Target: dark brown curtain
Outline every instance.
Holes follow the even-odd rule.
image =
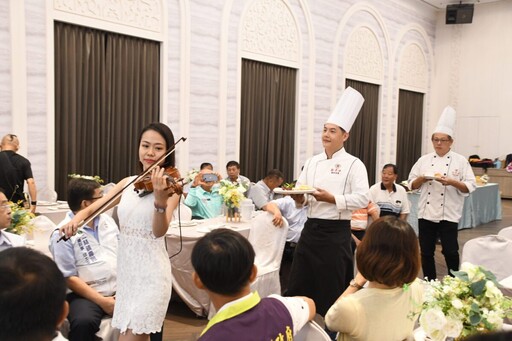
[[[345,149],[351,154],[359,158],[365,164],[368,174],[369,182],[370,186],[375,183],[377,144],[378,102],[379,104],[379,85],[372,84],[348,79],[346,79],[346,87],[350,86],[361,93],[365,100],[361,110],[351,129],[349,138],[345,143]]]
[[[413,165],[421,155],[422,130],[423,114],[423,98],[424,94],[400,89],[399,94],[397,137],[397,157],[398,177],[399,181],[406,180]]]
[[[137,173],[138,153],[137,141],[141,130],[146,124],[159,120],[160,64],[160,43],[58,22],[55,22],[55,149],[55,185],[60,198],[66,199],[68,173],[75,173],[89,175],[98,175],[107,182],[116,182],[129,175]]]
[[[291,181],[293,177],[294,159],[294,145],[296,90],[296,69],[243,59],[242,64],[241,126],[240,151],[240,161],[242,173],[255,182],[263,178],[270,169],[279,169],[284,173],[286,181]]]

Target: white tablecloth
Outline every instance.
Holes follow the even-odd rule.
[[[57,203],[53,205],[43,206],[37,206],[36,209],[36,214],[40,214],[46,216],[51,220],[57,225],[64,219],[66,215],[69,210],[67,203]]]
[[[458,228],[461,229],[470,228],[496,220],[501,220],[502,216],[501,200],[499,190],[498,184],[494,183],[489,183],[484,186],[478,186],[475,191],[465,198],[462,216]],[[410,213],[408,217],[408,221],[415,231],[418,232],[418,205],[420,194],[415,192],[408,193],[408,198],[410,202]]]
[[[169,229],[166,238],[167,247],[172,267],[173,281],[173,289],[188,306],[193,311],[199,316],[208,316],[210,301],[205,291],[197,288],[194,284],[192,278],[193,268],[191,262],[191,256],[192,250],[196,242],[210,230],[215,228],[224,227],[231,228],[248,238],[251,227],[251,222],[226,222],[225,216],[206,220],[198,220],[196,226],[182,226],[182,251],[175,255],[180,249],[180,244],[179,229],[173,225]]]

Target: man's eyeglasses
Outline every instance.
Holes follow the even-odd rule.
[[[0,204],[0,210],[3,211],[7,211],[11,209],[11,206],[7,203],[5,204]]]
[[[450,141],[449,139],[444,139],[434,138],[433,137],[432,142],[437,143],[446,143]]]
[[[103,195],[97,197],[93,197],[87,200],[93,201],[103,198]]]

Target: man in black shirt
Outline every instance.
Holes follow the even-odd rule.
[[[25,198],[23,192],[25,180],[27,182],[31,203],[31,210],[34,214],[37,202],[37,194],[36,185],[32,173],[30,161],[16,153],[19,148],[19,141],[17,136],[13,134],[7,134],[2,138],[0,146],[1,147],[0,158],[0,187],[4,188],[7,199],[14,202],[22,201],[25,202]]]

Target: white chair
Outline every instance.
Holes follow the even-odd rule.
[[[469,262],[475,265],[479,265],[492,272],[496,277],[497,281],[500,281],[512,275],[512,268],[509,263],[512,258],[512,240],[498,235],[486,235],[468,241],[464,244],[462,255],[462,262]],[[512,295],[512,288],[502,288],[503,293],[508,296]]]
[[[33,238],[34,248],[39,251],[51,257],[51,254],[48,247],[51,234],[56,228],[56,224],[46,216],[40,215],[31,220],[34,226],[32,233],[33,233]]]
[[[512,226],[510,226],[502,229],[498,232],[498,236],[501,236],[510,239],[512,239]]]
[[[313,321],[309,321],[308,323],[303,326],[295,336],[294,339],[296,341],[331,341],[329,336],[317,323]]]
[[[42,188],[44,189],[38,191],[37,196],[37,200],[40,201],[44,201],[49,203],[53,203],[57,202],[58,196],[57,192],[54,190],[47,187]]]
[[[174,210],[173,215],[173,221],[181,220],[182,221],[190,221],[192,218],[192,213],[191,209],[187,206],[182,203]]]
[[[120,330],[115,328],[111,326],[112,317],[106,316],[101,321],[99,331],[95,335],[99,340],[108,341],[117,341],[119,338]],[[61,333],[67,340],[70,326],[69,322],[66,318],[60,328]]]
[[[273,215],[267,212],[265,212],[256,216],[252,221],[252,228],[248,239],[255,251],[255,264],[258,269],[257,279],[251,285],[252,291],[257,290],[261,297],[265,297],[271,294],[281,294],[281,290],[279,274],[280,266],[286,240],[288,228],[288,223],[283,217],[283,227],[275,227],[272,222]]]

